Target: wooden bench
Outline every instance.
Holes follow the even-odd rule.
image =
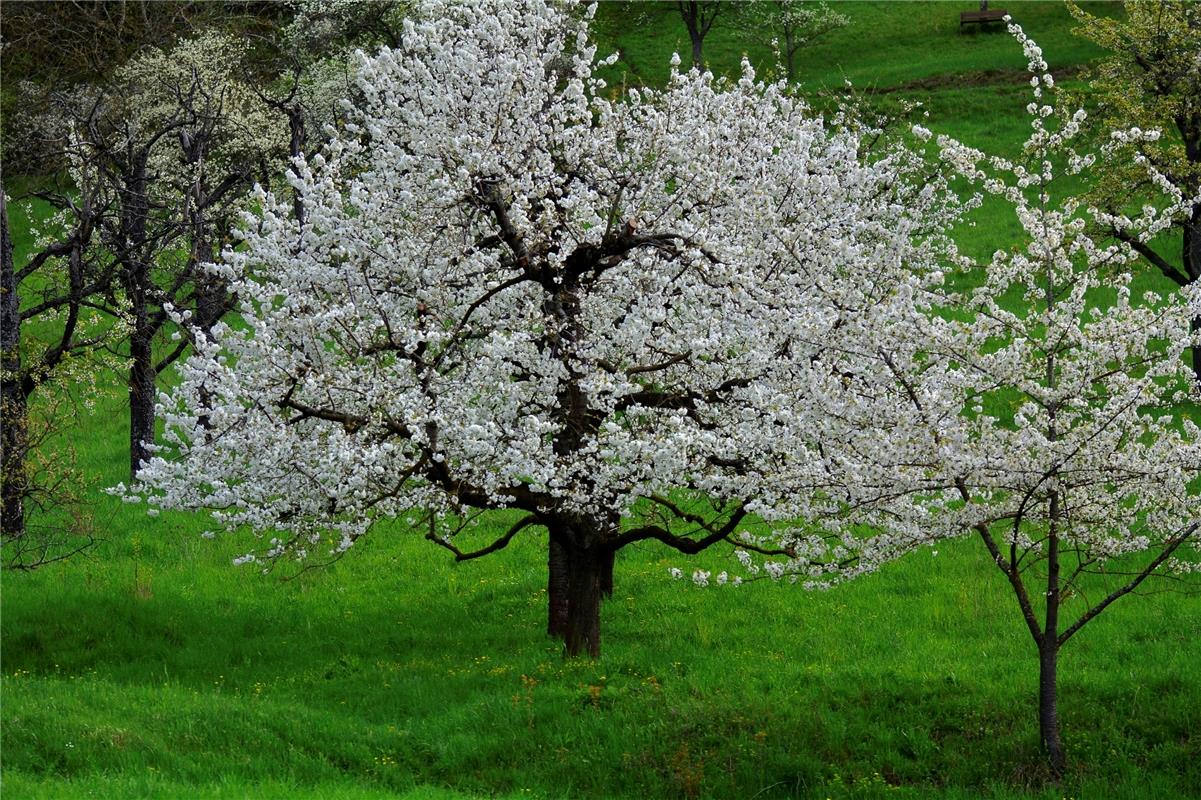
[[[978,23],[983,24],[994,22],[1002,22],[1007,13],[1005,10],[981,10],[977,11],[971,11],[961,12],[960,17],[960,25],[974,24]]]

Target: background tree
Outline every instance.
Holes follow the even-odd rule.
[[[382,518],[407,518],[462,561],[497,552],[524,531],[543,529],[562,556],[562,586],[550,581],[549,619],[560,601],[567,611],[561,633],[569,654],[600,652],[600,600],[615,551],[647,539],[692,554],[793,509],[810,454],[796,446],[805,409],[797,391],[836,319],[835,306],[870,308],[875,275],[889,264],[932,257],[920,234],[946,219],[937,180],[915,189],[904,177],[919,164],[899,148],[865,164],[855,128],[827,130],[782,83],[758,84],[747,64],[737,83],[675,70],[665,91],[634,91],[615,103],[596,77],[586,24],[558,6],[481,2],[427,5],[406,24],[406,49],[363,59],[358,78],[365,106],[324,154],[297,166],[307,220],[300,226],[289,203],[260,191],[261,218],[219,271],[232,280],[245,326],[216,326],[187,363],[165,410],[172,456],[155,458],[141,475],[163,507],[211,509],[220,525],[278,534],[243,562],[307,556],[334,530],[340,555]],[[504,533],[484,543],[471,534],[483,511],[516,511]]]
[[[97,302],[111,314],[128,322],[131,474],[150,456],[147,447],[154,442],[157,376],[186,350],[186,338],[156,354],[155,343],[168,328],[168,308],[188,309],[195,329],[206,330],[228,310],[231,300],[224,284],[198,267],[218,256],[236,211],[254,177],[267,181],[279,167],[283,153],[282,126],[245,78],[242,66],[247,48],[227,35],[211,31],[167,50],[149,49],[114,72],[108,81],[57,94],[45,120],[47,130],[56,130],[71,167],[69,177],[78,185],[85,171],[93,182],[98,212],[94,224],[98,240],[117,262],[116,282]]]
[[[723,4],[717,0],[677,0],[675,6],[688,32],[691,44],[691,66],[696,69],[704,69],[704,65],[702,52],[704,40],[722,9]]]
[[[45,450],[33,456],[49,434],[64,427],[68,421],[55,418],[56,398],[41,398],[51,408],[31,417],[31,400],[52,383],[52,392],[80,378],[77,356],[93,352],[116,337],[120,330],[98,321],[92,307],[96,295],[110,286],[114,276],[113,264],[98,253],[94,243],[97,220],[102,213],[90,174],[82,171],[73,195],[58,198],[63,209],[48,222],[46,234],[37,236],[32,251],[15,264],[6,195],[0,180],[0,300],[2,307],[0,334],[0,434],[4,459],[0,468],[0,517],[6,565],[28,569],[66,556],[82,546],[72,521],[56,520],[43,524],[36,535],[30,535],[28,520],[30,506],[61,511],[74,496],[69,486],[69,465],[53,464],[54,456]],[[83,513],[65,515],[83,524]]]
[[[273,32],[290,17],[291,9],[287,3],[245,1],[224,3],[141,0],[110,0],[103,2],[68,0],[52,3],[9,0],[0,19],[0,38],[4,43],[0,57],[5,80],[1,89],[4,135],[2,144],[9,174],[47,175],[62,168],[60,147],[37,126],[38,116],[27,113],[30,108],[43,108],[52,102],[52,95],[83,84],[100,85],[144,48],[170,48],[176,41],[209,29],[230,32],[242,39],[266,45],[268,55]]]
[[[775,30],[778,34],[777,41],[788,81],[796,81],[796,56],[804,48],[831,32],[848,25],[850,21],[848,17],[831,9],[826,3],[801,0],[765,0],[761,2],[739,4],[734,15],[737,26],[743,30],[744,35],[761,44],[766,30]]]
[[[1039,49],[1014,25],[1009,26],[1026,50],[1034,77],[1033,130],[1018,161],[987,156],[945,137],[938,138],[941,159],[983,190],[1012,204],[1027,239],[1024,248],[997,252],[989,263],[977,266],[985,281],[971,289],[934,271],[897,284],[875,319],[840,327],[842,346],[821,356],[827,367],[810,373],[822,382],[805,393],[820,403],[820,438],[830,506],[811,516],[827,538],[810,531],[791,545],[802,557],[769,565],[773,575],[791,574],[826,583],[868,571],[923,546],[961,535],[977,536],[1010,586],[1039,657],[1039,731],[1054,777],[1062,776],[1066,765],[1058,712],[1058,659],[1061,648],[1104,610],[1151,579],[1200,572],[1201,434],[1194,416],[1198,394],[1183,356],[1198,340],[1188,323],[1201,307],[1197,284],[1163,297],[1132,289],[1135,250],[1124,243],[1103,244],[1089,230],[1119,223],[1063,189],[1059,177],[1108,170],[1127,142],[1151,135],[1122,131],[1099,158],[1074,151],[1085,113],[1056,113],[1041,95],[1053,83]],[[1166,176],[1144,163],[1164,202],[1120,224],[1134,238],[1160,233],[1192,204]]]
[[[1180,286],[1201,279],[1201,58],[1201,5],[1160,0],[1130,0],[1124,4],[1126,19],[1094,17],[1069,1],[1068,7],[1082,25],[1077,31],[1114,54],[1095,68],[1091,86],[1096,92],[1100,117],[1108,127],[1133,127],[1164,132],[1159,139],[1138,138],[1127,142],[1131,150],[1146,158],[1193,203],[1188,214],[1181,216],[1173,228],[1183,235],[1177,258],[1164,254],[1167,247],[1155,247],[1154,242],[1139,239],[1117,224],[1109,230]],[[1094,195],[1120,223],[1127,208],[1140,206],[1148,188],[1146,178],[1132,158],[1130,167],[1109,173]],[[1201,348],[1193,350],[1192,361],[1195,378],[1201,383]],[[1201,316],[1193,318],[1193,332],[1201,331]]]

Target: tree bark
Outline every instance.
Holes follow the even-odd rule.
[[[614,570],[616,551],[612,550],[606,550],[602,555],[603,562],[602,563],[601,588],[602,598],[607,599],[612,597],[614,581]]]
[[[131,362],[129,380],[130,424],[130,477],[135,479],[142,464],[152,456],[149,446],[153,445],[155,437],[155,412],[156,374],[154,369],[152,347],[153,331],[149,322],[149,312],[145,298],[135,299],[135,322],[130,345]]]
[[[19,539],[25,534],[25,523],[23,502],[26,490],[27,410],[26,396],[21,386],[20,325],[20,304],[13,263],[13,249],[2,182],[0,184],[0,289],[0,373],[0,436],[3,452],[0,468],[0,504],[0,531],[5,539]]]
[[[552,531],[549,537],[548,550],[548,617],[547,632],[549,636],[562,639],[566,636],[568,617],[568,594],[569,582],[568,559],[566,548],[559,538],[558,534]]]
[[[1192,217],[1183,225],[1183,271],[1193,283],[1201,281],[1201,204],[1192,208]],[[1192,367],[1196,380],[1201,384],[1201,346],[1193,346],[1192,351]],[[1201,316],[1192,318],[1190,327],[1193,334],[1201,333]]]
[[[568,543],[565,548],[567,554],[569,579],[566,629],[564,636],[566,656],[573,657],[585,654],[594,659],[600,656],[600,609],[602,593],[602,577],[605,573],[606,551],[598,544],[582,547],[574,543]]]
[[[702,68],[703,64],[702,51],[703,39],[690,28],[691,46],[691,58],[692,66],[698,69]]]
[[[1040,668],[1039,679],[1039,723],[1041,744],[1047,755],[1053,778],[1058,782],[1062,778],[1065,768],[1065,753],[1061,738],[1057,702],[1057,660],[1060,643],[1058,618],[1061,592],[1058,525],[1061,514],[1059,491],[1051,491],[1049,501],[1049,528],[1047,540],[1047,570],[1045,623],[1039,645]],[[1057,439],[1056,415],[1052,414],[1048,437],[1053,441]],[[1054,387],[1054,361],[1049,359],[1050,386]]]
[[[703,69],[702,49],[704,38],[707,34],[720,8],[717,4],[701,2],[701,0],[679,0],[676,5],[689,33],[691,48],[692,68]]]
[[[153,361],[153,341],[155,329],[150,313],[152,281],[147,254],[146,232],[149,214],[149,201],[147,191],[147,151],[132,152],[127,159],[128,168],[125,174],[125,197],[122,205],[120,224],[125,286],[133,319],[133,328],[130,340],[130,370],[128,379],[130,410],[130,477],[135,480],[141,464],[151,458],[148,446],[154,443],[155,418],[156,374]]]
[[[1044,638],[1039,648],[1040,663],[1039,684],[1039,723],[1041,744],[1047,755],[1052,774],[1056,781],[1061,779],[1065,770],[1065,751],[1062,743],[1057,703],[1057,660],[1059,647],[1056,637],[1044,634]]]

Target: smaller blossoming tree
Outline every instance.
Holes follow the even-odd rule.
[[[898,283],[877,312],[839,330],[840,345],[821,354],[825,367],[809,374],[822,382],[805,393],[823,404],[814,434],[824,456],[828,496],[840,502],[838,517],[814,520],[822,532],[797,535],[797,557],[767,563],[773,577],[792,575],[823,586],[875,569],[918,548],[952,537],[976,536],[1011,589],[1039,656],[1039,731],[1053,774],[1061,775],[1066,764],[1058,714],[1057,675],[1059,652],[1081,629],[1115,602],[1159,575],[1201,572],[1201,432],[1197,425],[1198,393],[1183,355],[1198,341],[1189,324],[1201,305],[1196,286],[1161,294],[1134,289],[1137,253],[1125,240],[1148,241],[1198,200],[1185,196],[1146,161],[1141,164],[1164,198],[1132,218],[1110,216],[1063,190],[1062,179],[1107,169],[1132,138],[1156,135],[1141,131],[1115,131],[1112,145],[1090,155],[1073,149],[1086,114],[1055,109],[1043,96],[1054,84],[1038,46],[1012,23],[1009,29],[1024,47],[1032,74],[1031,133],[1018,159],[991,157],[944,136],[936,140],[941,159],[985,192],[1011,205],[1025,235],[1024,247],[996,252],[985,265],[958,258],[963,273],[947,279],[935,272]],[[1098,222],[1125,232],[1121,242],[1092,238]],[[914,133],[929,142],[932,133],[918,126]],[[965,289],[973,274],[983,278]]]

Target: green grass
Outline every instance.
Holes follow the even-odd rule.
[[[1007,72],[1020,81],[1026,64],[1022,51],[1000,25],[960,29],[959,12],[978,9],[978,2],[859,2],[830,4],[850,18],[852,23],[800,51],[797,61],[797,76],[804,88],[840,87],[846,79],[861,88],[893,88],[936,77],[946,79],[951,86],[964,82],[1005,79],[990,73]],[[630,82],[662,83],[668,72],[666,53],[679,52],[686,69],[690,64],[691,44],[673,3],[602,3],[598,18],[605,34],[600,40],[600,53],[621,52],[621,62]],[[1019,24],[1042,46],[1053,71],[1080,65],[1102,54],[1095,45],[1071,34],[1073,21],[1063,4],[1048,2],[1013,2],[1004,5]],[[732,17],[724,10],[705,40],[703,55],[707,66],[718,73],[736,75],[744,54],[760,72],[776,69],[770,40],[779,34],[769,30],[742,32],[729,23]],[[1083,3],[1090,14],[1111,15],[1119,11],[1115,4]]]
[[[1036,655],[1004,580],[971,539],[918,552],[872,577],[824,594],[769,584],[706,590],[668,580],[668,567],[731,569],[728,553],[710,552],[692,561],[649,545],[622,551],[615,596],[603,609],[604,658],[596,662],[562,660],[559,645],[544,636],[545,541],[534,536],[487,560],[458,565],[399,524],[380,528],[334,566],[289,580],[229,565],[246,541],[201,539],[204,519],[173,513],[154,518],[97,492],[93,509],[103,540],[88,555],[36,572],[3,574],[0,698],[4,796],[18,798],[478,798],[658,797],[971,798],[1185,798],[1201,796],[1201,691],[1194,673],[1201,654],[1201,598],[1171,592],[1122,599],[1070,642],[1061,663],[1061,710],[1071,765],[1062,789],[1047,788],[1036,741]],[[925,102],[933,129],[991,149],[1012,153],[1026,133],[1019,49],[1004,32],[958,32],[958,11],[975,3],[861,3],[843,8],[854,24],[805,54],[801,73],[812,87],[840,85],[843,77]],[[118,375],[66,434],[79,453],[79,468],[103,487],[125,479],[127,433]],[[647,80],[661,80],[670,49],[688,50],[682,26],[665,7],[633,22],[645,9],[606,5],[600,15],[627,68]],[[1069,17],[1059,5],[1012,3],[1009,8],[1043,45],[1054,68],[1095,58],[1092,46],[1071,38]],[[964,249],[981,256],[1017,240],[1012,216],[989,206],[961,233]],[[712,64],[729,72],[746,45],[718,26],[705,46]],[[14,230],[27,230],[30,220],[14,216]],[[764,46],[750,56],[766,64]]]

